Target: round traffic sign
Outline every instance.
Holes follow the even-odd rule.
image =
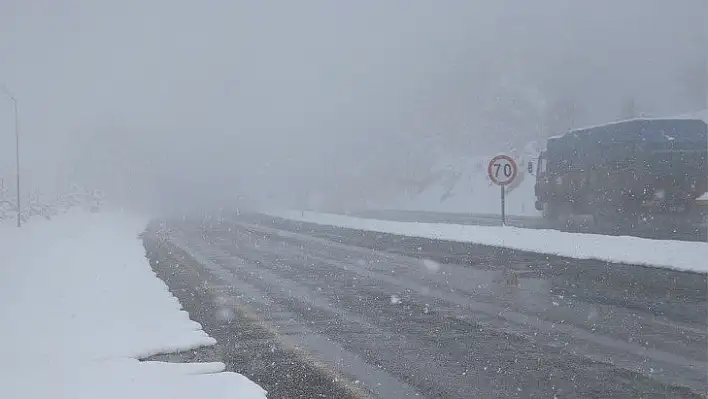
[[[488,165],[488,175],[491,181],[496,184],[502,186],[508,185],[514,181],[518,173],[516,162],[510,157],[506,155],[498,155],[491,159]]]

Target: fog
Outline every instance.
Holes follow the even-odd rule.
[[[20,113],[23,195],[36,192],[51,196],[73,183],[104,189],[113,200],[156,213],[189,207],[197,209],[234,204],[278,206],[362,206],[368,200],[395,195],[404,176],[422,174],[437,160],[463,154],[491,154],[572,127],[620,119],[628,101],[641,115],[664,116],[705,108],[708,4],[705,0],[501,1],[270,1],[64,0],[1,0],[0,5],[0,82],[17,97]],[[12,103],[3,96],[0,100],[0,176],[10,181],[15,173]]]

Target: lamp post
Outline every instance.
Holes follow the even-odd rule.
[[[21,227],[21,205],[20,198],[21,200],[20,191],[20,163],[19,140],[19,124],[18,103],[16,97],[4,86],[0,86],[1,91],[5,93],[12,102],[14,111],[14,123],[16,151],[16,178],[17,202],[16,206],[17,212],[17,228]]]

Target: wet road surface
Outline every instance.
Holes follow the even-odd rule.
[[[258,320],[320,367],[329,369],[368,396],[390,398],[419,396],[459,398],[480,397],[690,397],[704,395],[707,388],[706,275],[585,260],[581,261],[468,244],[412,238],[300,223],[258,215],[243,215],[217,219],[168,221],[169,239],[204,266],[203,279],[217,278],[225,289],[221,301],[231,295],[241,301]]]

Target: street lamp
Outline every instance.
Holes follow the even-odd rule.
[[[17,201],[17,228],[21,227],[21,223],[20,182],[20,164],[19,141],[19,123],[18,104],[16,98],[4,85],[0,86],[0,91],[6,94],[13,103],[14,111],[14,121],[16,144],[16,179]]]

